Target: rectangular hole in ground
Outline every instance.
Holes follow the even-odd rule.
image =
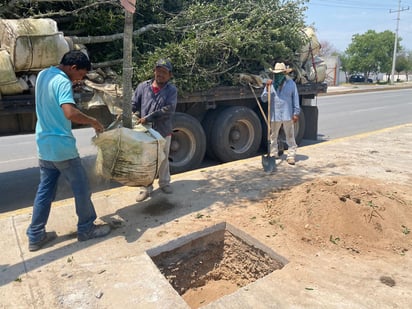
[[[288,261],[248,235],[228,224],[222,223],[197,233],[186,236],[181,239],[148,251],[149,255],[160,271],[172,286],[191,308],[197,308],[212,302],[241,288],[283,267]]]

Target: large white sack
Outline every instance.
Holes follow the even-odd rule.
[[[306,62],[309,58],[317,56],[319,54],[321,46],[316,35],[315,31],[312,27],[308,27],[303,30],[303,31],[307,38],[308,38],[308,42],[305,46],[304,45],[300,51],[300,61],[302,64]]]
[[[0,19],[0,38],[1,46],[9,52],[14,68],[14,72],[29,71],[37,71],[59,63],[63,55],[69,51],[69,46],[64,37],[63,33],[58,31],[57,24],[54,20],[48,18],[36,19],[26,18],[28,19]]]
[[[321,83],[325,81],[327,72],[327,67],[326,63],[322,58],[318,57],[314,57],[314,62],[310,61],[310,59],[309,58],[305,65],[305,69],[307,76],[308,81]]]
[[[0,49],[0,94],[7,95],[19,94],[26,90],[28,90],[28,86],[26,82],[22,79],[16,77],[9,53],[4,49]]]
[[[96,163],[96,172],[104,178],[114,180],[124,185],[131,186],[147,186],[151,185],[157,176],[160,164],[165,158],[164,152],[165,140],[158,132],[153,129],[138,124],[134,130],[122,127],[103,132],[93,139],[94,143],[98,148]]]

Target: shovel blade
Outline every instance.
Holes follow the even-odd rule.
[[[262,158],[262,165],[265,172],[273,172],[276,168],[276,158],[268,155],[263,155]]]

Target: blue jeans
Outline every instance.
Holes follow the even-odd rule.
[[[62,175],[70,185],[74,195],[76,212],[78,219],[77,229],[78,233],[88,233],[97,217],[91,198],[91,193],[86,172],[79,157],[69,160],[57,162],[39,160],[40,172],[40,181],[34,202],[32,219],[31,223],[26,232],[31,244],[40,241],[44,235],[46,231],[45,227],[47,223],[51,208],[52,201],[55,199],[58,183],[59,176]]]

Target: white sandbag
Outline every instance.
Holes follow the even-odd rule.
[[[325,81],[327,72],[327,67],[326,63],[323,59],[319,57],[315,57],[313,63],[309,58],[305,65],[306,76],[308,81],[314,82],[318,82],[320,83]]]
[[[90,101],[84,102],[85,106],[85,109],[89,109],[95,107],[95,106],[106,105],[109,111],[114,115],[118,115],[122,114],[123,92],[122,88],[118,84],[108,83],[98,84],[93,82],[89,80],[85,80],[85,85],[90,88],[94,90],[94,95]]]
[[[14,72],[29,71],[37,71],[59,63],[64,53],[69,52],[69,44],[65,39],[63,33],[59,32],[57,28],[57,23],[51,19],[44,18],[42,19],[0,19],[0,38],[1,46],[9,52],[14,68]]]
[[[17,79],[14,70],[9,53],[5,49],[0,49],[0,94],[7,95],[21,94],[23,91],[28,90],[28,86],[26,82],[21,78]]]
[[[315,31],[312,27],[308,27],[303,30],[305,34],[309,41],[308,42],[301,50],[300,53],[300,61],[302,64],[306,62],[309,58],[313,56],[313,57],[318,55],[320,51],[321,46],[316,35]]]
[[[122,127],[113,129],[102,133],[93,139],[94,144],[98,147],[96,162],[96,172],[104,178],[114,180],[124,185],[131,186],[148,186],[152,184],[157,175],[160,164],[165,158],[164,152],[165,140],[158,132],[153,129],[138,125],[134,130]]]

